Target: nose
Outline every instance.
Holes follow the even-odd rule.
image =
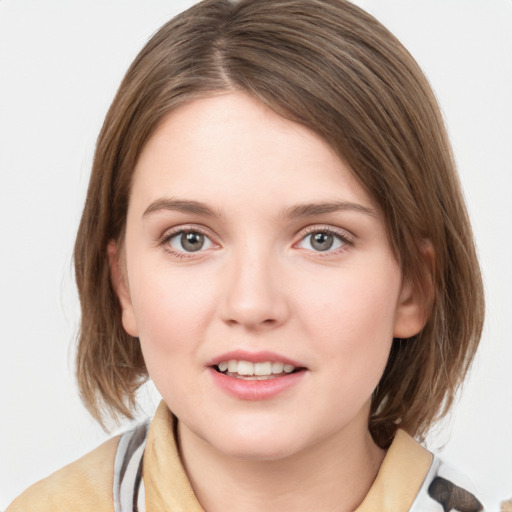
[[[240,325],[249,330],[262,330],[274,328],[286,322],[290,313],[290,306],[283,277],[278,262],[269,254],[265,254],[259,250],[246,248],[231,261],[229,265],[227,284],[221,307],[221,314],[225,322],[232,326]]]

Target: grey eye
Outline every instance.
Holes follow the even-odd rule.
[[[204,235],[197,233],[183,233],[181,236],[181,244],[183,248],[187,251],[192,252],[200,250],[204,244]]]
[[[196,231],[187,231],[178,233],[171,238],[169,242],[172,248],[180,252],[196,252],[211,247],[212,243],[208,237],[201,233]]]
[[[303,238],[299,245],[302,248],[314,251],[315,252],[324,252],[340,248],[346,242],[340,236],[326,231],[317,231],[319,232],[314,232],[307,235]]]
[[[311,245],[315,250],[320,251],[324,251],[328,250],[333,246],[334,240],[334,235],[327,233],[315,233],[311,235]]]

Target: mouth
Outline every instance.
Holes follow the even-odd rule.
[[[252,352],[244,350],[234,350],[218,356],[208,362],[206,366],[212,379],[212,383],[224,392],[238,400],[249,401],[256,401],[269,400],[279,397],[286,396],[299,386],[309,372],[307,367],[287,357],[271,351],[264,351]]]
[[[286,363],[279,361],[270,361],[254,362],[243,360],[230,359],[222,361],[215,365],[213,365],[213,369],[226,376],[242,380],[255,381],[269,380],[282,377],[305,370],[305,368]]]

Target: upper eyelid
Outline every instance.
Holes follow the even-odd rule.
[[[181,225],[165,229],[160,237],[159,236],[160,240],[165,240],[184,232],[197,232],[202,234],[210,238],[215,238],[215,235],[212,234],[211,230],[203,226],[196,224],[192,225]]]
[[[298,232],[298,235],[302,235],[301,239],[310,234],[314,233],[323,232],[327,232],[331,234],[337,235],[344,239],[348,240],[352,242],[356,239],[355,235],[346,229],[338,227],[327,225],[312,225],[304,228]]]

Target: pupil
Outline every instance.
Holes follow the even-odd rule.
[[[204,235],[197,233],[191,232],[189,233],[184,233],[181,238],[181,242],[183,247],[186,251],[192,252],[200,250],[204,244]]]
[[[312,236],[311,246],[319,251],[325,251],[331,248],[334,240],[333,235],[326,233],[317,233]]]

